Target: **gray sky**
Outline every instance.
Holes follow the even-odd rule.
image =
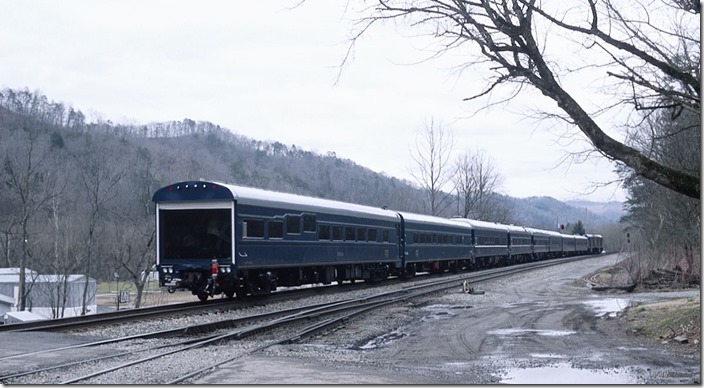
[[[354,54],[336,82],[354,19],[359,16],[346,0],[310,0],[292,9],[299,0],[247,1],[62,1],[0,0],[0,87],[38,89],[53,100],[62,101],[83,111],[89,118],[136,124],[184,119],[209,121],[251,138],[276,141],[325,154],[330,151],[375,171],[410,180],[411,155],[416,136],[431,117],[455,132],[456,153],[478,149],[490,156],[503,179],[502,193],[518,197],[547,195],[559,199],[624,200],[624,192],[614,185],[594,191],[594,183],[616,180],[612,165],[604,159],[594,159],[581,164],[560,163],[567,151],[585,150],[585,139],[554,122],[547,123],[525,118],[537,107],[556,105],[534,92],[506,104],[473,114],[486,102],[465,102],[461,100],[481,90],[484,78],[475,70],[455,71],[464,59],[459,53],[428,61],[430,40],[386,26],[375,27],[357,44]]]

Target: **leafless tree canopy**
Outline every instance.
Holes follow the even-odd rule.
[[[416,139],[415,148],[411,153],[413,164],[411,174],[427,196],[428,205],[431,215],[438,215],[450,205],[450,197],[442,190],[451,179],[451,172],[450,158],[454,144],[454,139],[452,133],[440,123],[436,123],[434,119],[430,119]]]
[[[498,191],[502,181],[502,177],[495,169],[488,156],[478,151],[474,152],[467,151],[456,160],[456,171],[454,175],[454,182],[461,208],[459,213],[462,217],[486,221],[505,223],[509,221],[511,209],[498,199]]]
[[[646,1],[588,0],[555,1],[523,0],[379,0],[367,9],[352,40],[351,47],[375,23],[391,20],[403,23],[418,31],[434,36],[442,45],[437,54],[452,50],[469,50],[474,58],[463,66],[485,70],[491,77],[483,90],[466,98],[471,100],[487,96],[502,85],[512,85],[514,96],[530,85],[556,103],[561,112],[561,118],[580,129],[599,153],[633,170],[636,174],[689,197],[700,198],[700,177],[665,165],[605,133],[620,125],[615,123],[599,124],[595,116],[608,110],[621,109],[630,113],[628,122],[643,131],[648,123],[636,120],[666,109],[673,118],[686,111],[700,113],[700,6],[698,2],[681,0],[650,0]],[[563,83],[560,78],[583,74],[588,77],[595,72],[613,87],[603,92],[604,99],[601,107],[587,109]],[[584,65],[567,67],[559,59],[566,52],[575,52]]]

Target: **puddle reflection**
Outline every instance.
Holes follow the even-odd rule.
[[[529,333],[535,334],[541,336],[552,336],[550,337],[565,336],[577,333],[573,331],[547,330],[528,329],[514,328],[510,328],[506,329],[501,329],[493,330],[486,333],[491,335],[510,336],[518,336]]]
[[[576,368],[567,363],[559,363],[551,366],[532,368],[513,368],[507,369],[505,375],[501,376],[502,380],[501,383],[510,384],[630,384],[637,383],[637,376],[623,369],[616,369],[594,370]]]
[[[388,344],[395,341],[405,338],[410,335],[402,330],[404,329],[397,329],[393,331],[385,334],[384,334],[373,339],[367,342],[366,344],[357,348],[364,350],[369,350],[378,348]]]
[[[436,304],[423,307],[422,309],[431,313],[421,318],[421,321],[425,322],[435,320],[443,319],[447,319],[452,317],[456,315],[456,310],[462,310],[471,308],[473,306],[465,305],[456,305]]]
[[[597,317],[605,317],[607,316],[611,318],[615,317],[626,308],[630,306],[632,302],[630,300],[622,298],[613,298],[609,299],[605,299],[586,301],[582,302],[592,308],[597,314]]]

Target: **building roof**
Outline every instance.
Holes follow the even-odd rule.
[[[62,282],[65,278],[67,282],[75,282],[82,281],[86,277],[81,274],[62,275],[58,274],[40,274],[37,272],[30,269],[26,269],[25,278],[25,282],[54,283]],[[0,268],[0,284],[6,284],[8,283],[13,284],[19,282],[19,268]],[[93,279],[89,277],[89,281],[93,281]]]

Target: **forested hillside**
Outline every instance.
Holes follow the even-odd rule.
[[[44,273],[86,273],[99,279],[110,279],[116,272],[123,279],[139,280],[139,274],[153,262],[154,238],[152,193],[164,185],[178,181],[197,179],[212,180],[414,212],[424,213],[423,193],[409,182],[374,172],[349,160],[337,158],[333,152],[323,155],[276,142],[265,142],[241,136],[212,123],[189,120],[141,125],[118,125],[108,121],[88,122],[84,114],[62,103],[51,101],[39,92],[5,89],[0,92],[0,158],[2,165],[0,172],[0,241],[2,266],[12,267],[25,266]],[[612,220],[549,198],[520,199],[505,197],[512,209],[511,223],[553,229],[556,221],[569,224],[581,219],[588,228],[608,223]],[[453,205],[445,216],[453,216]]]

